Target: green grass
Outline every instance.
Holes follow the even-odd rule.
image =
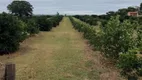
[[[101,67],[104,66],[100,64],[101,60],[99,59],[99,55],[101,55],[94,52],[87,46],[86,42],[87,41],[83,39],[82,35],[75,30],[74,30],[69,18],[65,17],[60,24],[60,25],[53,29],[49,32],[40,32],[37,36],[33,37],[30,38],[24,41],[21,45],[20,50],[13,54],[12,55],[0,56],[0,60],[5,63],[8,62],[12,62],[16,64],[16,80],[100,80],[100,76],[102,72],[107,73],[108,69],[104,68]],[[94,54],[94,56],[91,56],[91,54]]]

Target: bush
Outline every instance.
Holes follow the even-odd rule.
[[[75,15],[74,17],[81,20],[82,21],[87,23],[91,25],[95,25],[93,26],[98,25],[98,20],[97,16],[93,17],[88,15],[84,15],[80,16],[81,15]]]
[[[48,19],[46,18],[48,17],[42,16],[41,16],[37,18],[37,23],[41,31],[50,31],[52,28],[52,22]]]
[[[122,68],[121,73],[123,75],[124,77],[124,75],[128,77],[128,79],[135,78],[137,80],[137,77],[142,75],[142,59],[136,56],[137,55],[131,52],[128,52],[124,54],[120,54],[118,62],[118,66],[121,70]]]
[[[108,57],[110,57],[114,59],[117,59],[119,57],[119,53],[124,53],[128,52],[129,49],[134,49],[136,47],[137,43],[134,41],[138,40],[133,36],[134,34],[134,27],[132,27],[136,24],[131,24],[131,22],[127,20],[125,20],[125,21],[121,23],[119,20],[119,16],[115,17],[113,17],[109,20],[107,24],[104,28],[104,34],[102,38],[103,42],[103,50],[104,54]]]
[[[124,20],[122,23],[119,19],[119,16],[116,16],[111,18],[106,25],[107,26],[102,27],[102,31],[101,29],[99,32],[97,31],[91,26],[85,23],[75,19],[71,17],[70,18],[71,21],[75,29],[76,29],[80,32],[83,32],[84,37],[89,40],[90,44],[94,46],[95,50],[97,47],[97,50],[101,51],[108,57],[114,60],[118,60],[118,67],[122,69],[122,73],[128,76],[130,77],[128,78],[135,78],[135,80],[138,75],[142,75],[142,59],[138,58],[135,54],[136,54],[141,51],[142,41],[142,31],[138,24],[130,21],[128,20]]]
[[[39,33],[39,28],[35,20],[33,19],[29,19],[27,23],[27,32],[31,34],[35,34]]]
[[[18,19],[18,18],[11,15],[10,14],[2,13],[0,16],[0,53],[8,53],[16,51],[19,47],[19,43],[22,37],[22,34],[24,31],[25,26],[23,22],[19,20]]]
[[[124,54],[120,54],[118,62],[118,67],[122,69],[123,73],[126,75],[127,73],[127,75],[132,72],[134,71],[132,70],[137,70],[139,66],[138,67],[139,63],[139,60],[135,54],[131,53],[126,53]]]
[[[39,27],[40,30],[43,31],[49,31],[53,28],[51,27],[55,27],[60,24],[58,23],[62,20],[63,16],[55,16],[51,17],[43,16],[38,16],[37,18],[36,16],[37,23]]]
[[[38,34],[39,33],[39,29],[38,25],[36,21],[36,18],[34,17],[18,17],[19,19],[23,21],[23,25],[27,26],[24,28],[24,30],[21,41],[25,40],[26,38],[33,34]]]
[[[97,32],[94,27],[91,26],[87,24],[80,21],[75,21],[71,16],[70,19],[75,29],[76,29],[80,32],[83,32],[84,37],[89,40],[90,44],[94,46],[96,48],[94,49],[101,50],[102,46],[102,38],[101,40],[103,32],[101,31]]]

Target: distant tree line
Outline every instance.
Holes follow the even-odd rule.
[[[129,12],[133,12],[138,11],[138,12],[141,16],[142,12],[142,4],[141,2],[140,6],[134,7],[123,8],[118,10],[119,11],[110,11],[105,14],[101,15],[75,15],[73,16],[85,22],[90,24],[91,25],[98,25],[98,22],[101,22],[102,26],[104,27],[109,19],[112,17],[110,16],[115,16],[120,15],[120,18],[119,18],[121,22],[122,22],[127,19],[131,20],[131,22],[135,22],[136,21],[140,24],[142,25],[142,17],[138,17],[128,16],[127,13]]]

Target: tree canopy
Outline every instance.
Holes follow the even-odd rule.
[[[142,2],[140,5],[140,12],[142,15]]]
[[[140,5],[140,10],[142,10],[142,2]]]
[[[7,9],[13,14],[20,17],[27,16],[31,16],[33,11],[33,7],[29,2],[25,1],[13,1],[12,3],[7,6]]]

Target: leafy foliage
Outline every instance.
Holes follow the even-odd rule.
[[[142,60],[135,55],[140,52],[141,52],[142,46],[142,31],[141,27],[137,22],[133,22],[130,20],[125,20],[122,22],[120,21],[120,17],[118,16],[114,16],[116,17],[111,17],[111,19],[106,23],[104,27],[103,26],[99,32],[93,27],[85,23],[75,19],[71,17],[70,18],[71,21],[75,29],[76,29],[80,32],[83,32],[85,38],[89,40],[90,44],[94,46],[94,48],[103,52],[103,54],[112,59],[117,61],[118,59],[118,64],[119,68],[121,68],[123,73],[126,75],[131,76],[137,76],[138,74],[142,74]]]
[[[119,56],[119,53],[124,53],[128,51],[130,49],[134,49],[132,48],[136,47],[136,37],[135,39],[133,35],[134,33],[134,27],[132,27],[136,24],[131,24],[131,22],[127,20],[121,23],[119,20],[119,16],[115,17],[112,17],[108,22],[104,29],[104,34],[102,40],[103,38],[103,50],[105,55],[109,57],[116,58],[120,57]]]
[[[97,32],[94,27],[87,24],[79,21],[75,21],[71,16],[70,19],[75,29],[76,29],[80,32],[83,32],[84,33],[84,37],[89,40],[90,44],[92,44],[96,49],[101,50],[102,44],[102,40],[101,39],[103,32],[102,31],[98,32]]]
[[[136,77],[141,74],[142,64],[142,60],[135,55],[135,54],[131,52],[128,52],[124,54],[120,54],[118,62],[118,67],[123,70],[121,71],[122,75],[129,76],[127,77],[131,76],[135,76]]]
[[[0,54],[10,53],[15,51],[18,50],[19,46],[19,43],[26,39],[29,35],[35,34],[39,33],[39,30],[44,31],[49,31],[53,28],[51,27],[56,27],[62,19],[64,17],[58,14],[60,13],[57,13],[57,15],[51,16],[48,15],[44,16],[33,16],[32,14],[33,10],[33,6],[27,1],[16,1],[14,0],[12,3],[7,6],[7,9],[13,14],[9,14],[5,13],[0,14]]]
[[[32,15],[33,7],[28,1],[16,1],[14,0],[12,3],[7,6],[8,10],[13,14],[20,17],[27,16],[31,16]]]
[[[39,28],[35,20],[33,19],[29,19],[27,23],[28,28],[27,26],[27,32],[31,34],[35,34],[39,33]]]
[[[142,2],[140,5],[140,11],[142,14]]]
[[[44,16],[37,16],[36,19],[38,25],[41,31],[49,31],[53,28],[51,27],[55,27],[60,24],[58,23],[62,20],[63,16],[57,15],[52,17]]]
[[[122,69],[122,71],[126,72],[125,73],[129,72],[133,72],[131,71],[138,68],[138,63],[139,63],[138,59],[136,55],[132,53],[126,53],[124,54],[120,54],[119,60],[118,67]]]
[[[25,27],[24,23],[22,21],[18,20],[18,18],[8,14],[4,13],[3,12],[0,16],[0,53],[7,53],[12,52],[17,50],[19,46],[19,43],[22,37],[21,38],[24,29]]]
[[[83,16],[79,15],[75,15],[74,17],[80,19],[80,20],[90,24],[91,25],[98,25],[98,20],[97,16],[93,17],[88,15],[81,15]]]
[[[53,26],[52,27],[52,22],[45,16],[41,16],[37,17],[37,23],[41,31],[50,31],[51,30]]]

